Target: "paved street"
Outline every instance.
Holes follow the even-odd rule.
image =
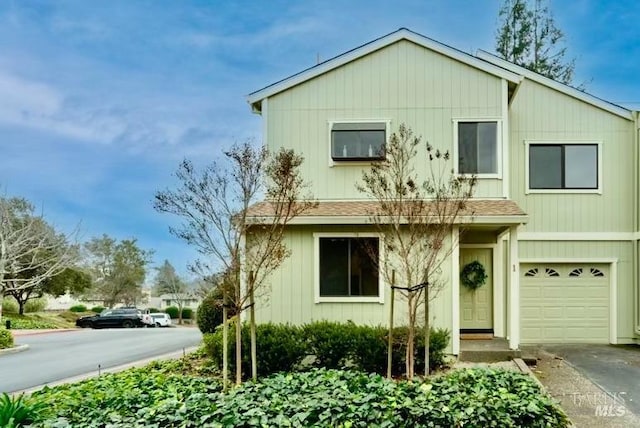
[[[638,416],[640,416],[640,347],[636,345],[620,345],[616,346],[606,345],[544,345],[543,349],[563,358],[598,385],[605,390],[612,400],[617,400],[625,405]],[[608,404],[607,400],[600,400]]]
[[[16,345],[27,344],[31,347],[24,352],[0,356],[0,392],[11,392],[21,390],[83,374],[98,371],[98,365],[105,369],[187,348],[198,344],[202,338],[200,331],[196,328],[170,328],[166,329],[130,329],[82,330],[22,336],[16,338]]]

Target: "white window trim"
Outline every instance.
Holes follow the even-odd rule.
[[[320,294],[320,253],[319,242],[320,238],[369,238],[374,237],[379,239],[379,249],[378,260],[384,260],[383,235],[378,233],[349,233],[339,232],[333,233],[329,232],[313,233],[314,245],[314,297],[315,303],[375,303],[384,304],[384,294],[385,290],[382,272],[379,269],[378,277],[379,281],[378,288],[378,296],[358,296],[350,297],[346,296],[334,297],[322,297]]]
[[[602,194],[603,184],[603,178],[602,141],[580,140],[525,140],[525,166],[524,170],[525,174],[525,194]],[[598,187],[595,189],[531,189],[529,183],[529,153],[531,145],[545,145],[543,144],[556,145],[597,145],[597,159],[598,157],[597,173]]]
[[[327,151],[329,163],[329,167],[342,166],[353,166],[370,165],[377,160],[365,161],[334,161],[332,157],[331,148],[331,134],[334,124],[349,123],[385,123],[385,136],[386,140],[384,144],[388,143],[391,127],[391,119],[370,119],[372,118],[364,119],[358,119],[348,119],[330,120],[328,121],[327,134],[325,138],[327,142]]]
[[[475,174],[475,177],[479,179],[502,179],[503,164],[503,149],[504,145],[503,138],[503,118],[501,117],[478,118],[468,117],[462,118],[455,118],[452,120],[453,124],[453,152],[454,172],[459,175],[464,175],[459,173],[458,144],[458,124],[461,122],[496,122],[497,141],[496,144],[496,173],[489,173]]]

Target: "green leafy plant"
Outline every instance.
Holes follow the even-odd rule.
[[[182,319],[189,320],[193,318],[193,309],[189,308],[183,308],[182,311]]]
[[[36,422],[43,417],[46,407],[45,403],[29,400],[22,394],[15,397],[11,397],[7,393],[3,393],[0,397],[0,427],[7,428],[15,428]]]
[[[539,386],[528,376],[514,372],[480,369],[461,370],[424,382],[390,381],[376,374],[365,374],[361,372],[317,369],[303,373],[284,373],[275,375],[258,383],[246,383],[220,400],[207,420],[217,422],[218,426],[274,426],[357,427],[381,426],[390,427],[484,427],[488,426],[513,427],[568,427],[568,420],[556,403],[541,391]]]
[[[95,313],[98,314],[105,310],[105,307],[101,306],[95,306],[91,308],[90,311]]]
[[[206,296],[198,307],[196,314],[198,327],[202,333],[214,333],[217,327],[222,324],[223,316],[223,311],[221,297],[217,294],[211,293]]]
[[[166,313],[174,320],[179,318],[180,311],[178,307],[173,306],[169,306],[163,311]]]
[[[11,322],[11,328],[16,330],[23,329],[55,329],[59,328],[59,326],[51,322],[30,316],[25,316],[15,315],[11,315],[3,316],[3,319],[10,320]]]
[[[347,367],[368,372],[387,374],[387,328],[380,326],[359,326],[351,322],[343,323],[320,321],[299,326],[276,324],[263,324],[257,326],[257,337],[258,369],[261,376],[272,374],[277,372],[304,368],[303,361],[306,356],[313,356],[312,365],[316,367],[333,368]],[[445,351],[450,339],[449,331],[442,329],[431,329],[430,340],[430,368],[435,369],[444,366]],[[393,360],[393,374],[397,376],[404,373],[404,362],[406,350],[407,327],[398,327],[394,329]],[[218,368],[222,369],[222,331],[220,327],[212,334],[204,334],[205,349]],[[242,350],[243,354],[242,371],[245,375],[250,371],[249,336],[248,326],[242,325]],[[424,368],[424,331],[417,331],[414,350],[416,363],[419,369]],[[235,371],[235,349],[231,333],[229,336],[230,370]]]
[[[315,356],[314,365],[318,367],[333,368],[341,368],[346,365],[356,346],[358,327],[352,323],[342,323],[326,321],[320,321],[307,324],[302,327],[304,335],[309,345],[309,353]]]
[[[42,298],[32,299],[28,301],[25,303],[24,312],[27,313],[41,312],[45,310],[47,303],[47,299],[43,297]]]
[[[33,399],[47,406],[55,416],[41,424],[35,424],[34,427],[118,427],[122,428],[135,427],[200,427],[199,419],[208,412],[219,397],[220,383],[211,378],[184,375],[180,373],[173,373],[163,367],[162,363],[155,363],[147,367],[131,369],[115,374],[109,374],[77,383],[60,385],[52,388],[45,388],[32,394]]]
[[[10,348],[14,346],[14,341],[12,333],[4,328],[0,328],[0,349],[5,349]]]
[[[14,299],[9,297],[4,297],[2,300],[2,313],[6,314],[10,313],[14,314],[18,313],[18,305]]]
[[[258,375],[263,376],[282,371],[290,371],[295,369],[307,354],[307,347],[301,327],[284,324],[276,324],[268,323],[257,325],[256,329],[258,370]],[[205,348],[218,368],[222,370],[222,329],[220,328],[214,333],[208,333],[204,335]],[[247,376],[250,372],[250,334],[248,325],[243,325],[242,332],[242,372]],[[230,359],[230,371],[235,371],[235,349],[234,344],[235,338],[230,333],[228,340]]]
[[[379,375],[353,371],[318,369],[296,373],[280,373],[256,382],[246,383],[225,395],[220,394],[221,384],[210,378],[196,377],[177,372],[179,366],[192,358],[181,361],[154,362],[146,367],[103,376],[77,383],[48,388],[35,392],[31,399],[51,410],[52,418],[31,424],[32,428],[107,427],[115,428],[295,426],[334,427],[428,427],[501,427],[564,428],[570,426],[567,417],[553,400],[529,377],[520,373],[493,369],[469,369],[456,371],[421,381],[390,381]]]
[[[70,306],[69,311],[74,312],[87,312],[87,307],[84,305],[75,305],[71,307]]]

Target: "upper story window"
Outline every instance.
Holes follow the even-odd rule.
[[[384,145],[386,141],[387,126],[387,122],[364,122],[342,123],[337,122],[331,124],[331,156],[333,161],[361,161],[380,160],[384,159]]]
[[[381,303],[383,299],[382,283],[378,268],[380,256],[380,238],[371,234],[360,236],[345,234],[318,233],[313,235],[316,241],[316,266],[315,270],[316,294],[316,302],[374,302]]]
[[[479,176],[486,175],[495,175],[499,174],[499,148],[498,121],[459,121],[457,124],[457,149],[458,173],[463,174],[474,174]]]
[[[528,143],[528,191],[542,191],[547,192],[562,191],[599,193],[601,188],[600,165],[599,154],[601,146],[597,143],[558,143],[554,142],[536,143]]]

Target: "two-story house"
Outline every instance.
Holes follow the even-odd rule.
[[[556,82],[484,52],[470,55],[403,28],[250,94],[247,98],[253,111],[263,116],[264,142],[270,149],[292,148],[305,157],[303,173],[319,203],[316,208],[295,219],[288,228],[285,241],[293,254],[272,277],[270,298],[257,307],[259,321],[301,323],[323,319],[387,325],[390,289],[362,252],[362,243],[375,244],[379,237],[367,220],[370,204],[355,186],[368,166],[379,159],[378,149],[403,122],[434,146],[452,152],[455,173],[477,175],[479,183],[472,204],[474,219],[460,236],[458,226],[451,228],[452,239],[460,244],[441,269],[446,285],[431,305],[433,324],[452,330],[451,353],[460,353],[460,331],[483,331],[507,339],[512,350],[522,343],[548,342],[635,343],[640,337],[638,277],[639,203],[639,114]],[[474,259],[480,262],[489,276],[486,284],[473,293],[460,285],[460,269]],[[426,172],[426,165],[418,165],[418,171]]]

